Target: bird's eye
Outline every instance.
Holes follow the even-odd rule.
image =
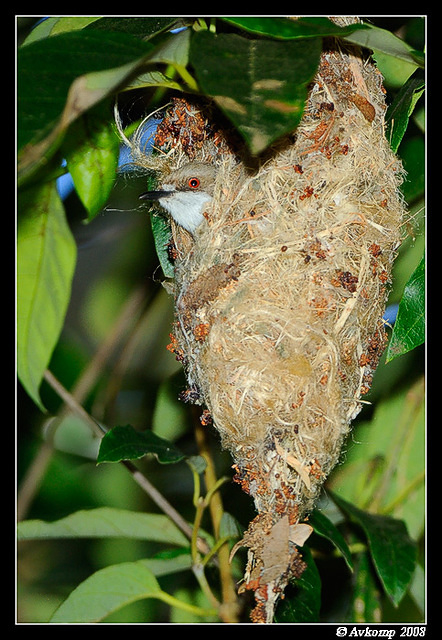
[[[188,186],[192,189],[197,189],[200,185],[200,181],[198,178],[194,177],[193,177],[188,180]]]

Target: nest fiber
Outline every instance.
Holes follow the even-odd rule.
[[[306,521],[326,477],[337,462],[351,423],[360,410],[385,343],[383,318],[394,258],[400,242],[404,207],[398,188],[402,180],[402,169],[384,137],[385,102],[381,75],[370,61],[362,58],[358,51],[330,48],[324,52],[310,92],[303,119],[295,134],[279,142],[253,169],[214,125],[210,111],[180,99],[174,101],[157,135],[156,146],[167,152],[161,159],[170,171],[191,160],[213,164],[217,171],[213,198],[205,208],[205,219],[193,237],[175,225],[175,325],[173,349],[184,364],[192,397],[205,406],[234,462],[235,480],[254,498],[257,514],[240,543],[248,548],[248,561],[240,591],[253,590],[257,602],[251,618],[256,622],[271,622],[276,602],[291,578],[300,576],[305,567],[300,548],[311,531]]]

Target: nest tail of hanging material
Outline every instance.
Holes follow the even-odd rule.
[[[357,49],[338,46],[324,50],[310,93],[303,118],[294,135],[278,142],[252,170],[230,138],[217,128],[212,112],[182,99],[174,100],[158,130],[155,145],[166,153],[161,156],[164,179],[188,162],[208,163],[216,169],[211,198],[204,204],[203,219],[193,235],[172,221],[175,250],[175,325],[171,348],[184,365],[188,382],[188,398],[205,406],[203,420],[209,412],[224,447],[231,452],[236,481],[254,500],[257,513],[238,545],[247,547],[248,561],[239,591],[253,590],[256,603],[251,615],[253,622],[271,623],[277,602],[290,580],[300,577],[305,568],[301,547],[312,531],[307,521],[326,478],[338,461],[343,442],[362,405],[386,341],[383,320],[393,264],[400,241],[404,206],[399,190],[404,174],[384,135],[385,102],[381,74]]]

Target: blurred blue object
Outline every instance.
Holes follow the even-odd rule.
[[[154,116],[148,116],[137,128],[130,140],[131,146],[127,144],[121,146],[118,167],[119,173],[125,173],[134,171],[135,167],[140,165],[139,160],[139,155],[150,155],[152,152],[155,132],[161,120],[162,119]]]
[[[152,153],[154,133],[161,119],[151,118],[146,121],[136,132],[134,136],[136,140],[137,149],[148,155]],[[119,173],[129,173],[134,171],[134,164],[136,161],[132,153],[132,149],[126,145],[121,145],[120,150],[118,164],[118,169]],[[57,179],[57,190],[62,200],[66,199],[74,189],[72,177],[68,172]],[[62,166],[66,166],[66,160],[63,160]]]
[[[67,173],[57,179],[57,189],[60,196],[63,201],[70,195],[74,188],[73,182],[70,174]]]
[[[120,152],[119,156],[118,167],[119,172],[130,172],[130,165],[133,161],[133,157],[132,154],[131,149],[124,145],[120,146]]]
[[[393,304],[388,306],[386,310],[383,318],[384,322],[393,325],[396,319],[397,314],[399,305],[397,304]]]
[[[65,175],[60,176],[57,180],[56,184],[59,195],[62,200],[65,200],[70,194],[73,191],[74,187],[73,181],[71,175],[68,173],[63,174]],[[62,160],[62,166],[66,166],[66,160]]]
[[[143,153],[148,154],[152,152],[154,132],[159,123],[160,119],[154,118],[147,119],[136,133],[138,147]],[[123,173],[127,173],[133,170],[131,166],[135,160],[129,147],[121,145],[118,166],[119,172]],[[64,200],[71,194],[74,189],[74,184],[70,173],[66,173],[57,180],[57,190],[62,200]],[[48,19],[48,16],[44,16],[35,21],[33,28]],[[172,31],[174,33],[176,33],[186,28],[185,26]],[[63,159],[62,166],[66,166],[66,161]]]

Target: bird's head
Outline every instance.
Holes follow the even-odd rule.
[[[157,201],[171,215],[175,222],[193,234],[204,219],[203,213],[205,204],[212,199],[215,179],[215,169],[213,165],[197,162],[192,162],[186,164],[169,174],[164,182],[160,185],[162,189],[155,191],[149,191],[140,195],[140,199]]]

